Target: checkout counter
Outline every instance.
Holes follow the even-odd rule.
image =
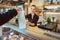
[[[29,36],[28,37],[33,39],[31,40],[59,40],[60,39],[60,35],[57,33],[56,33],[49,31],[41,29],[36,26],[35,27],[27,26],[27,28],[25,29],[20,29],[16,26],[12,25],[6,23],[6,24],[3,25],[3,26],[17,31],[18,32],[19,32],[25,35],[25,36]]]
[[[44,29],[38,28],[38,26],[33,27],[29,26],[26,26],[26,28],[20,29],[21,25],[19,28],[19,25],[15,24],[12,23],[12,24],[9,22],[3,25],[3,27],[6,27],[17,31],[18,32],[22,33],[22,34],[29,37],[30,38],[32,38],[32,40],[59,40],[60,38],[60,34],[58,33],[52,32]],[[15,18],[14,19],[15,21]],[[23,23],[23,25],[24,25],[24,24]]]

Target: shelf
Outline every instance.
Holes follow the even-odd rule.
[[[0,4],[0,8],[16,8],[16,6],[10,6],[2,4]]]
[[[60,4],[47,4],[49,5],[44,5],[47,6],[60,6]]]

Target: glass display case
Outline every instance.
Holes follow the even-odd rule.
[[[2,40],[35,40],[35,39],[29,36],[23,34],[19,32],[18,32],[15,30],[8,28],[4,27],[2,33],[3,31]]]

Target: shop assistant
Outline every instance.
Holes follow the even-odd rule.
[[[27,15],[26,16],[26,24],[30,26],[36,26],[37,24],[37,22],[39,18],[39,16],[37,16],[35,12],[36,12],[36,7],[37,6],[33,5],[31,7],[31,13]]]

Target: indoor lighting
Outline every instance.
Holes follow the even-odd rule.
[[[19,1],[17,0],[12,0],[15,1]]]
[[[27,6],[29,4],[26,2],[23,4]]]

